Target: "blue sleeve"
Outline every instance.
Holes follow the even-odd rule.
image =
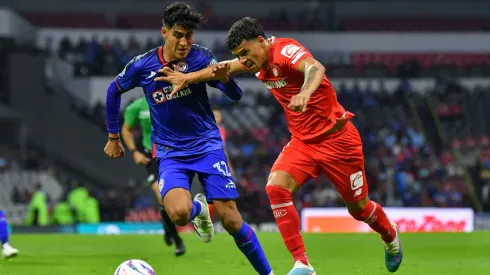
[[[138,58],[134,58],[126,65],[124,69],[111,83],[108,88],[106,98],[107,129],[109,133],[119,133],[120,126],[119,122],[120,110],[121,97],[122,93],[130,90],[138,86],[138,69],[135,62]]]
[[[219,81],[212,81],[208,82],[208,85],[212,87],[216,88],[223,92],[226,96],[233,100],[240,100],[243,94],[242,90],[232,77],[230,75],[229,80],[226,84],[224,84]]]

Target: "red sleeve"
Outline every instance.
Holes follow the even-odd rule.
[[[311,53],[304,47],[301,44],[294,40],[290,40],[279,47],[280,49],[280,53],[278,56],[282,59],[281,61],[289,68],[293,70],[297,70],[300,62],[305,59],[309,57],[313,57]]]

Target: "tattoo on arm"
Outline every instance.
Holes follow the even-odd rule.
[[[319,69],[315,66],[311,66],[305,70],[305,78],[304,83],[301,89],[301,92],[310,88],[311,84],[314,80],[315,77],[318,72]]]

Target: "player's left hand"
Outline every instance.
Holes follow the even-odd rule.
[[[105,154],[111,158],[117,158],[121,157],[125,155],[125,151],[121,141],[120,139],[114,140],[109,139],[104,149]]]
[[[158,70],[158,73],[162,74],[162,76],[159,76],[154,79],[154,81],[160,81],[167,82],[173,85],[173,89],[169,96],[170,96],[171,99],[178,91],[182,90],[187,86],[186,81],[186,74],[179,72],[176,65],[173,65],[173,70],[169,67],[167,67],[167,66],[163,68]]]
[[[293,96],[288,106],[288,108],[294,111],[299,112],[305,112],[306,110],[307,105],[310,99],[310,95],[309,95],[305,93],[301,92],[298,94]]]

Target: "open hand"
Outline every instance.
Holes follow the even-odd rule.
[[[173,65],[173,70],[169,67],[165,67],[161,69],[158,70],[159,73],[164,75],[163,76],[159,76],[154,79],[154,81],[160,81],[167,82],[173,85],[173,89],[169,96],[171,98],[179,91],[183,90],[187,85],[187,79],[186,74],[179,72],[176,65]]]

